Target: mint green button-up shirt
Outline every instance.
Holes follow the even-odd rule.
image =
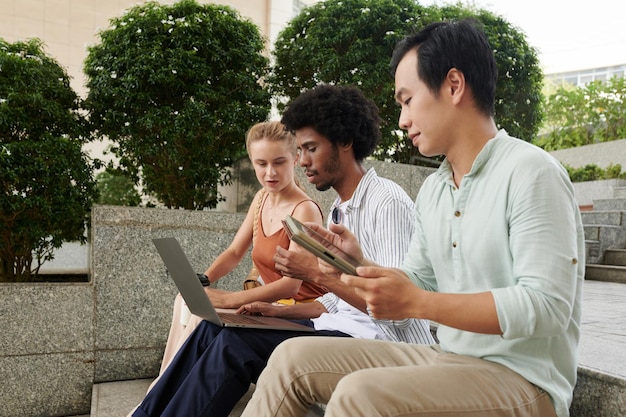
[[[444,350],[496,362],[508,367],[550,394],[559,417],[567,416],[576,379],[577,361],[577,348],[580,336],[582,290],[584,278],[584,236],[579,210],[568,175],[559,162],[542,150],[526,142],[512,138],[503,130],[486,144],[458,188],[454,185],[450,165],[445,161],[437,171],[426,179],[416,198],[416,229],[402,268],[417,285],[425,289],[447,293],[472,293],[491,291],[494,297],[502,335],[486,335],[440,326],[437,335]]]

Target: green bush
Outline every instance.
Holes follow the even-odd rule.
[[[153,1],[133,7],[122,16],[111,20],[111,27],[100,33],[100,43],[90,48],[84,67],[89,93],[86,101],[96,133],[113,141],[112,152],[119,157],[120,168],[128,172],[136,182],[141,176],[143,193],[155,197],[169,208],[201,209],[215,206],[223,199],[218,192],[218,185],[230,183],[228,168],[234,161],[245,155],[245,133],[252,124],[267,119],[270,107],[270,96],[262,83],[269,69],[269,61],[263,54],[265,45],[257,27],[230,7],[211,4],[201,5],[192,0],[184,0],[171,5],[163,5]]]
[[[567,171],[572,182],[579,182],[600,180],[609,179],[626,179],[626,172],[622,172],[622,168],[620,164],[611,164],[605,169],[603,169],[594,164],[589,164],[579,168],[572,168],[570,165],[563,164]]]
[[[81,149],[89,136],[81,110],[81,101],[70,86],[69,77],[56,61],[44,54],[41,40],[35,39],[24,42],[8,43],[0,38],[0,281],[32,281],[43,262],[54,259],[53,252],[65,242],[74,241],[85,242],[85,230],[93,200],[98,196],[92,171],[100,161],[91,161]]]

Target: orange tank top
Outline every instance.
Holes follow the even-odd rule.
[[[276,281],[282,278],[280,272],[275,269],[275,265],[273,259],[277,245],[286,249],[289,247],[290,241],[283,227],[270,236],[266,236],[259,215],[258,231],[252,253],[252,259],[258,270],[262,279],[265,284]],[[298,301],[317,298],[328,291],[316,285],[307,282],[303,282],[297,294],[293,298]],[[302,201],[295,205],[292,214],[297,206],[306,201],[314,201],[308,199]]]

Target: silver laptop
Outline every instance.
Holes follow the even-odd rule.
[[[314,332],[313,328],[283,319],[272,317],[242,315],[232,312],[217,311],[212,304],[177,239],[173,237],[152,239],[155,245],[170,274],[189,309],[192,313],[219,326],[226,327],[231,327]]]

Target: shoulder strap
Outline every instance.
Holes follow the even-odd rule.
[[[318,203],[315,200],[311,199],[304,199],[296,204],[293,209],[291,213],[291,215],[293,215],[297,207],[301,204],[309,201],[314,203],[318,209],[322,217],[322,219],[324,219],[324,215],[322,210]]]

